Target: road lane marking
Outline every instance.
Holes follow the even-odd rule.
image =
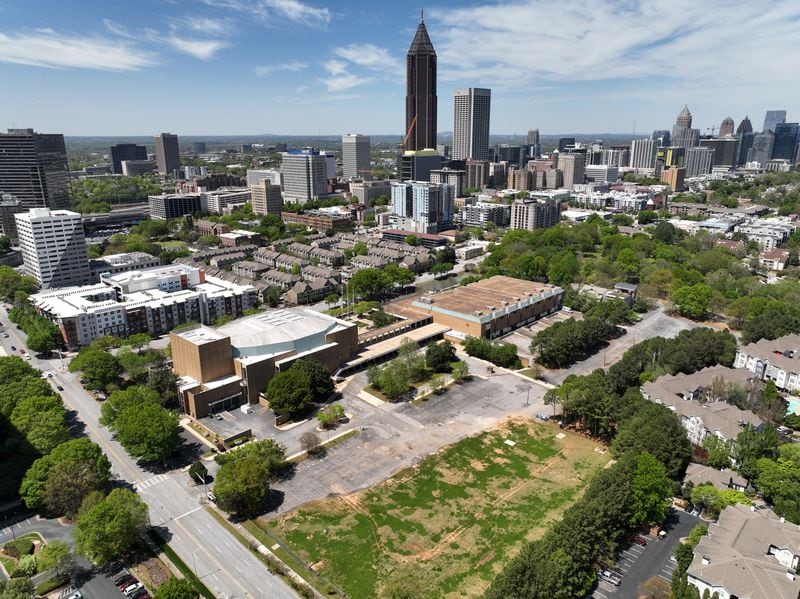
[[[202,507],[198,507],[194,509],[193,509],[178,516],[173,518],[173,520],[177,520],[193,513],[197,511],[202,509]]]

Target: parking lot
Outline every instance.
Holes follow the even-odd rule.
[[[698,518],[682,510],[671,509],[664,527],[667,534],[663,540],[651,535],[641,535],[647,542],[646,547],[632,543],[621,551],[612,570],[621,576],[620,585],[616,586],[600,579],[590,597],[596,599],[625,599],[637,596],[638,586],[652,577],[662,577],[667,583],[671,583],[672,573],[677,565],[673,558],[677,546],[681,538],[687,536],[694,525],[700,522]]]

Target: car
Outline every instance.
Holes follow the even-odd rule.
[[[70,595],[69,595],[68,599],[83,599],[83,595],[80,591],[76,590],[75,592]]]
[[[665,539],[667,535],[667,532],[663,530],[661,530],[658,534],[658,538],[661,540]]]
[[[136,578],[129,574],[122,577],[120,581],[116,583],[117,587],[122,591],[136,582]]]
[[[30,361],[32,359],[30,355],[31,354],[25,354],[24,357],[24,359]]]
[[[129,597],[135,592],[142,588],[143,588],[143,584],[137,580],[136,582],[130,585],[123,590],[123,594]]]
[[[149,598],[150,596],[146,588],[143,587],[133,592],[130,596],[131,599],[142,599]]]
[[[216,502],[216,497],[213,492],[209,491],[206,494],[207,499],[212,502]]]
[[[16,351],[16,347],[12,345],[10,349],[12,350],[10,351]]]
[[[620,586],[622,577],[618,573],[605,569],[598,572],[598,577],[601,580],[611,584],[615,586]]]
[[[20,348],[19,351],[20,354],[23,355],[27,352],[26,351],[24,348]]]
[[[632,538],[632,542],[638,545],[642,546],[646,546],[647,542],[645,538],[640,535],[636,535]]]
[[[52,372],[48,372],[46,376],[48,377],[46,378],[53,378],[53,374]]]
[[[701,512],[701,508],[697,506],[695,506],[690,513],[694,516],[699,516]]]
[[[58,391],[62,391],[64,390],[63,386],[59,385],[56,386]]]
[[[126,572],[117,576],[113,579],[113,583],[115,586],[119,586],[126,580],[131,579],[132,581],[133,577],[128,573]]]
[[[3,338],[9,338],[9,334],[7,333],[3,333]]]

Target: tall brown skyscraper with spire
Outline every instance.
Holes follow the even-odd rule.
[[[405,150],[421,150],[427,148],[436,148],[437,138],[437,59],[435,50],[430,39],[421,13],[420,22],[407,56],[406,136]]]

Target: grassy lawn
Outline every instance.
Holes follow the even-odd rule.
[[[465,439],[376,486],[359,493],[313,503],[263,525],[354,599],[382,596],[385,584],[395,581],[414,581],[423,597],[480,597],[494,576],[525,541],[540,536],[549,522],[557,518],[577,497],[593,473],[609,461],[609,456],[595,451],[596,443],[568,432],[561,440],[555,436],[562,431],[554,426],[519,418],[496,430]]]
[[[186,242],[175,240],[176,241],[156,242],[163,249],[168,250],[174,250],[181,249],[187,246]]]

